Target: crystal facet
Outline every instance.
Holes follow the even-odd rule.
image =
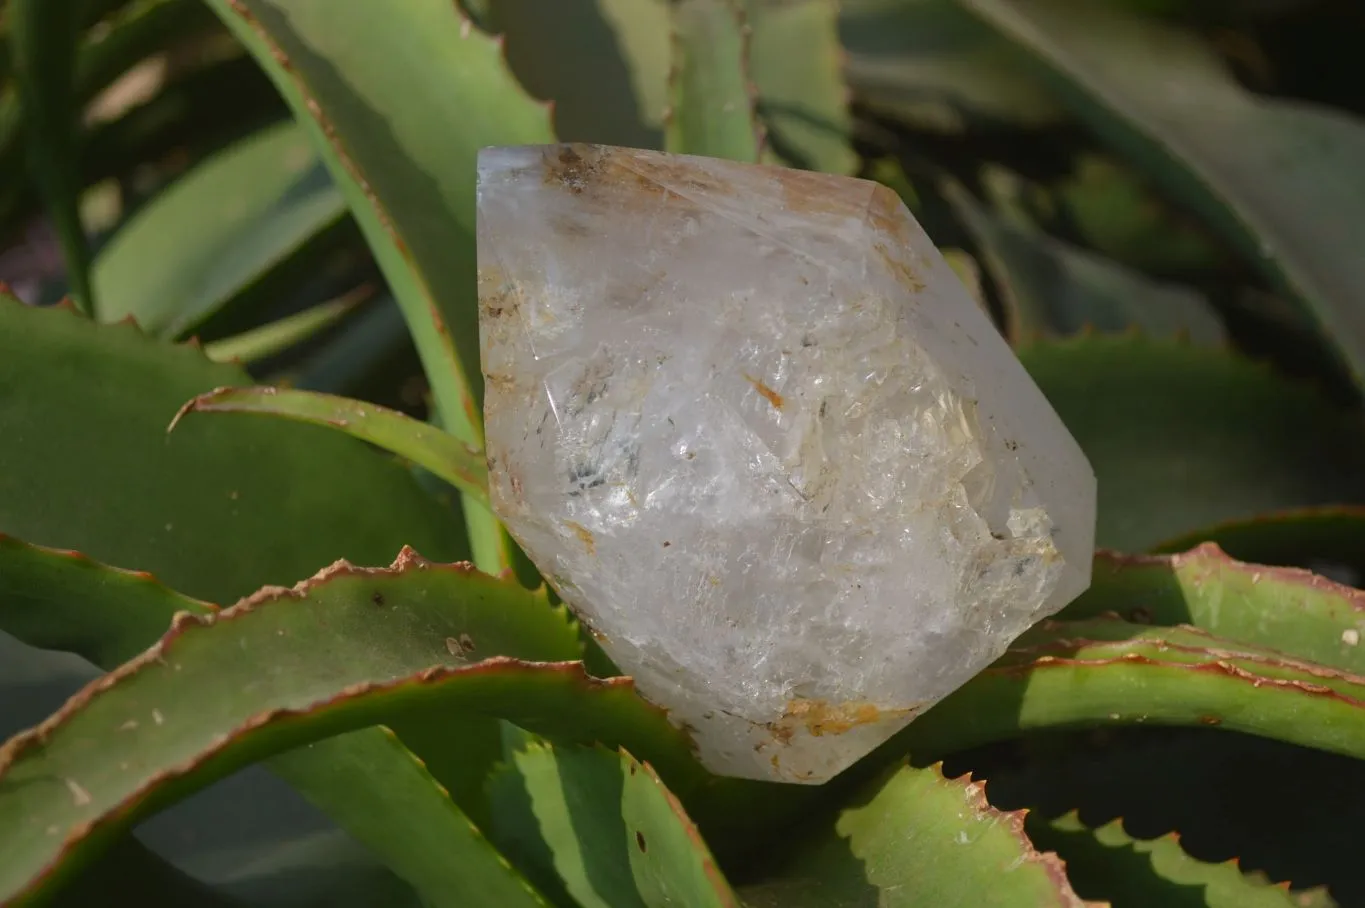
[[[898,198],[872,182],[772,167],[601,146],[486,148],[479,160],[478,224],[479,297],[490,493],[497,516],[642,693],[692,732],[705,765],[723,775],[818,784],[841,771],[1001,655],[1013,638],[1081,593],[1089,585],[1095,515],[1095,477],[1083,453],[1001,337]]]

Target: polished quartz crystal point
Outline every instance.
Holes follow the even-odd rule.
[[[639,690],[692,734],[705,765],[721,775],[820,783],[850,765],[1001,655],[1013,638],[1078,595],[1089,585],[1096,503],[1096,479],[1083,453],[1019,362],[896,195],[871,181],[600,145],[488,148],[480,154],[478,185],[479,300],[490,493],[495,513]]]

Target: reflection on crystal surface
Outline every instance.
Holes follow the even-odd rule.
[[[1014,637],[1079,594],[1089,583],[1095,513],[1095,478],[1081,451],[1014,356],[895,194],[868,181],[717,160],[598,146],[487,148],[480,157],[478,201],[479,295],[490,491],[496,514],[644,694],[692,729],[704,762],[719,774],[820,783],[845,768],[998,657]]]

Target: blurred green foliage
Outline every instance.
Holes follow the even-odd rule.
[[[1347,0],[8,0],[0,8],[0,499],[0,732],[0,885],[0,903],[220,905],[893,906],[1298,906],[1365,905],[1351,846],[1365,817],[1365,591],[1362,389],[1365,375],[1365,100],[1365,7]],[[662,713],[636,696],[498,525],[483,495],[474,252],[474,162],[480,147],[560,140],[664,149],[866,177],[897,191],[991,316],[1090,457],[1101,485],[1097,560],[1092,590],[863,763],[825,786],[792,788],[711,777]],[[441,627],[436,653],[409,629]]]

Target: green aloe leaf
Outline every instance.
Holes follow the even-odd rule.
[[[368,3],[337,4],[328,0],[207,0],[268,73],[302,124],[346,199],[406,317],[424,364],[442,426],[471,447],[481,447],[474,250],[476,157],[486,145],[542,144],[554,141],[545,106],[530,99],[507,69],[498,44],[465,20],[457,5],[447,0],[409,0],[400,7]],[[477,563],[492,571],[511,564],[511,543],[489,511],[474,500],[464,507]]]
[[[1362,449],[1365,436],[1354,417],[1331,406],[1310,388],[1294,383],[1232,353],[1137,337],[1083,337],[1024,346],[1018,355],[1091,460],[1099,481],[1098,545],[1121,550],[1140,551],[1197,528],[1278,509],[1365,501],[1365,472],[1352,452]]]
[[[1131,168],[1105,156],[1091,153],[1079,155],[1069,176],[1050,187],[1049,197],[1037,199],[1040,204],[1049,204],[1081,243],[1131,268],[1166,276],[1210,274],[1230,267],[1228,251],[1213,242],[1206,229],[1185,212],[1179,210]]]
[[[357,291],[239,334],[204,344],[205,354],[213,361],[249,365],[283,353],[298,344],[322,334],[337,326],[363,302],[374,295],[373,288],[361,287]]]
[[[131,315],[147,332],[179,340],[194,334],[222,337],[212,323],[243,309],[252,314],[277,297],[285,287],[316,267],[321,255],[334,248],[350,227],[345,201],[329,179],[302,129],[290,122],[261,131],[209,157],[143,207],[102,248],[94,263],[93,280],[101,301],[101,318],[112,321]]]
[[[268,760],[268,767],[379,856],[400,876],[424,891],[450,887],[460,893],[462,884],[448,873],[479,878],[487,872],[496,891],[501,864],[489,863],[486,846],[462,809],[477,811],[484,805],[469,795],[469,783],[448,770],[470,771],[479,767],[473,751],[478,742],[475,723],[461,719],[438,723],[447,733],[446,751],[426,754],[430,764],[425,768],[391,733],[368,728],[318,741],[307,747],[281,753]],[[174,592],[149,575],[110,568],[77,554],[33,546],[0,536],[0,629],[31,645],[77,653],[108,671],[143,652],[169,628],[175,613],[207,616],[217,608]],[[565,654],[574,652],[574,633],[568,626],[556,630]],[[405,733],[411,728],[419,744],[430,744],[424,723],[399,727]],[[458,808],[446,794],[462,798]],[[440,771],[440,785],[431,775]],[[530,609],[521,598],[522,612]]]
[[[425,492],[403,466],[355,441],[321,428],[266,420],[198,420],[168,436],[166,428],[185,401],[216,387],[250,385],[250,378],[238,368],[212,363],[198,350],[152,339],[130,326],[99,326],[65,311],[34,308],[0,298],[0,431],[5,469],[0,471],[0,531],[39,544],[79,550],[107,563],[152,572],[184,593],[218,602],[231,601],[265,584],[290,583],[341,557],[363,564],[387,563],[405,543],[448,561],[463,554],[459,532],[444,506]],[[361,507],[348,490],[363,489],[369,505]]]
[[[80,38],[80,5],[77,0],[11,0],[6,9],[9,44],[28,143],[30,170],[46,203],[47,212],[59,238],[72,295],[83,312],[95,311],[89,275],[90,254],[79,210],[81,185],[77,133],[79,111],[74,90],[77,48]]]
[[[1079,908],[1085,904],[1072,889],[1062,862],[1053,854],[1038,851],[1025,833],[1024,811],[1005,813],[989,805],[983,783],[966,778],[945,779],[939,764],[919,769],[902,763],[860,793],[810,840],[792,850],[772,877],[740,890],[750,908],[798,908],[838,905],[896,908],[927,905],[970,908],[1065,906]]]
[[[743,0],[750,32],[749,67],[758,95],[758,111],[774,151],[791,165],[824,172],[850,174],[857,170],[860,161],[850,144],[851,120],[848,111],[848,89],[842,77],[842,53],[838,33],[838,4],[833,0]]]
[[[0,867],[0,898],[34,892],[118,830],[253,761],[371,724],[405,721],[450,722],[466,710],[504,718],[569,741],[605,740],[652,752],[685,784],[704,778],[676,730],[663,737],[645,714],[620,704],[639,703],[627,679],[600,681],[585,676],[578,662],[554,661],[580,652],[573,628],[549,611],[546,601],[511,582],[493,580],[465,565],[435,566],[406,549],[390,569],[360,569],[341,562],[291,589],[267,588],[230,609],[205,616],[181,613],[157,645],[87,687],[39,729],[12,739],[0,752],[0,838],[7,859]],[[447,891],[422,888],[427,897],[449,905],[483,891],[490,904],[503,904],[525,885],[504,872],[501,891],[482,878]],[[457,842],[434,841],[431,848],[478,850],[477,836]]]
[[[1304,905],[1333,904],[1323,886],[1344,905],[1361,904],[1365,885],[1355,867],[1354,825],[1365,803],[1360,761],[1218,730],[1129,728],[1102,734],[1051,735],[1025,743],[1033,758],[987,768],[991,801],[1005,807],[1030,806],[1028,830],[1075,810],[1089,827],[1122,819],[1124,832],[1134,838],[1152,841],[1175,831],[1185,852],[1207,861],[1222,862],[1234,858],[1254,878],[1289,884]],[[1166,904],[1164,900],[1119,899],[1114,905]]]
[[[1242,88],[1209,47],[1194,34],[1096,4],[1079,5],[1058,0],[957,0],[960,6],[1039,65],[1073,111],[1180,200],[1195,209],[1279,287],[1304,302],[1360,380],[1365,378],[1365,268],[1351,238],[1360,233],[1365,203],[1365,180],[1358,163],[1365,155],[1365,124],[1348,115],[1282,100],[1259,98]]]
[[[1043,622],[1018,639],[1007,653],[850,770],[821,789],[794,791],[776,807],[759,803],[758,829],[775,829],[851,793],[852,786],[910,753],[918,763],[1035,732],[1076,728],[1127,727],[1218,728],[1358,758],[1365,756],[1365,677],[1290,657],[1274,650],[1230,641],[1191,627],[1155,627],[1108,618]]]
[[[267,375],[269,383],[376,401],[397,407],[409,407],[422,401],[417,395],[425,390],[425,385],[416,381],[421,374],[421,366],[401,312],[391,296],[384,294],[371,303],[365,305],[321,345],[288,362],[282,369]]]
[[[918,756],[942,755],[1039,729],[1117,725],[1213,726],[1365,759],[1365,677],[1294,659],[1273,650],[1236,643],[1191,627],[1148,627],[1108,617],[1081,621],[1049,621],[1034,627],[1015,642],[1008,653],[909,726],[886,746],[891,753],[909,749]]]
[[[1164,625],[1192,624],[1230,642],[1277,650],[1317,664],[1365,676],[1365,591],[1345,586],[1302,569],[1249,564],[1231,559],[1214,544],[1208,544],[1179,555],[1132,556],[1102,553],[1095,560],[1091,587],[1060,614],[1063,619],[1077,620],[1113,612],[1130,620]]]
[[[1071,335],[1091,327],[1103,332],[1116,332],[1135,327],[1154,337],[1184,336],[1201,345],[1219,346],[1228,339],[1221,321],[1201,294],[1181,286],[1158,283],[1098,255],[1056,240],[1024,221],[992,214],[959,185],[950,183],[944,191],[978,245],[1005,304],[1011,342]]]
[[[363,728],[365,721],[350,726],[361,730],[315,740],[303,747],[275,752],[265,765],[324,810],[333,821],[370,848],[396,875],[412,886],[428,905],[537,908],[546,904],[535,888],[498,853],[440,777],[406,746],[408,741],[383,728]],[[483,729],[476,718],[446,714],[441,717],[451,739],[461,743],[461,730],[474,731],[463,754],[474,768],[480,765],[473,750]],[[209,779],[190,781],[196,788]]]
[[[1057,123],[1064,114],[1049,90],[1011,54],[1008,44],[983,30],[952,0],[843,0],[840,6],[839,34],[848,56],[846,74],[856,98],[870,110],[918,129],[957,133],[969,127],[1000,125],[1035,127]]]
[[[136,656],[167,631],[176,612],[206,615],[216,612],[218,606],[177,593],[150,574],[106,566],[79,553],[33,545],[0,534],[0,630],[31,646],[77,653],[101,668],[110,669]]]
[[[739,905],[694,825],[648,763],[639,762],[625,752],[615,753],[601,748],[557,747],[534,743],[511,754],[510,761],[490,781],[495,813],[495,839],[505,852],[527,865],[531,879],[545,879],[583,908],[660,908],[683,905],[710,908]]]
[[[508,59],[520,82],[535,96],[555,101],[555,125],[561,140],[650,148],[664,147],[664,124],[670,103],[670,0],[565,0],[550,5],[533,0],[497,0],[479,21],[506,37]],[[781,158],[804,168],[850,174],[858,164],[849,142],[848,92],[842,80],[835,4],[829,0],[737,0],[749,29],[748,73],[757,94],[757,112]]]
[[[736,0],[675,0],[671,7],[673,41],[669,99],[669,116],[665,126],[665,150],[675,152],[757,163],[765,139],[756,113],[756,96],[749,72],[749,37],[743,12]]]
[[[1365,573],[1365,507],[1344,505],[1283,510],[1215,524],[1162,542],[1152,550],[1171,554],[1184,552],[1206,541],[1214,542],[1231,555],[1244,561],[1305,567],[1335,564]],[[1353,585],[1360,585],[1358,574],[1349,581]]]
[[[332,428],[395,453],[452,484],[467,496],[486,503],[487,465],[480,453],[471,450],[454,436],[400,412],[366,402],[315,392],[265,386],[252,388],[221,388],[196,397],[185,404],[175,418],[173,426],[191,413],[250,413],[274,415],[305,423]]]
[[[536,97],[554,101],[555,130],[561,141],[595,143],[655,149],[663,146],[663,125],[668,103],[668,80],[670,52],[670,15],[668,0],[560,0],[551,4],[536,0],[498,0],[488,5],[486,16],[478,19],[490,31],[504,36],[508,61],[519,82]]]
[[[1147,840],[1130,838],[1119,819],[1092,830],[1074,813],[1050,821],[1028,816],[1025,824],[1028,835],[1038,847],[1056,852],[1065,862],[1068,877],[1082,896],[1105,900],[1118,908],[1124,905],[1159,905],[1174,908],[1304,908],[1308,905],[1327,907],[1335,904],[1322,890],[1293,894],[1287,886],[1273,885],[1243,873],[1235,860],[1216,864],[1198,860],[1185,853],[1177,836],[1172,834]]]

